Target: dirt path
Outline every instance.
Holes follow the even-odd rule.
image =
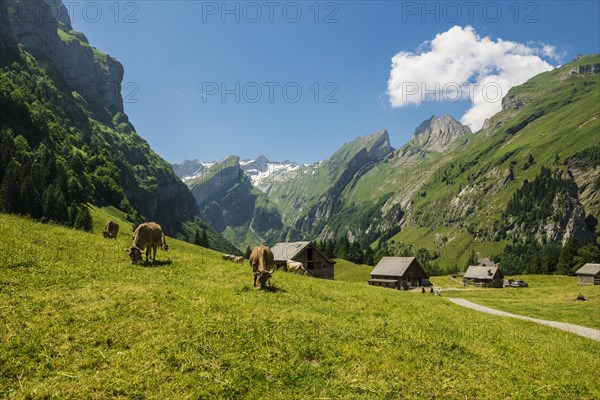
[[[510,313],[479,305],[468,300],[456,298],[449,298],[447,299],[455,304],[475,310],[495,315],[520,319],[526,320],[560,329],[569,332],[588,338],[595,340],[600,341],[600,330],[581,326],[573,324],[553,321],[539,319]]]

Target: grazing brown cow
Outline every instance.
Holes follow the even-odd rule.
[[[249,260],[253,270],[254,276],[254,285],[256,288],[257,277],[259,282],[259,288],[263,289],[268,281],[268,286],[270,286],[270,278],[273,272],[270,270],[274,265],[274,257],[272,252],[268,246],[259,246],[254,248],[250,256]]]
[[[109,238],[116,239],[118,234],[119,228],[119,224],[116,222],[111,220],[106,223],[103,233],[104,238]]]
[[[133,244],[129,250],[129,254],[132,264],[139,262],[142,258],[142,251],[146,249],[146,263],[148,260],[151,248],[153,253],[152,258],[155,261],[156,252],[158,247],[162,247],[164,242],[164,237],[160,225],[153,222],[148,222],[139,225],[133,234]]]
[[[244,258],[241,256],[236,256],[235,258],[234,256],[233,262],[235,263],[242,264],[244,262]]]

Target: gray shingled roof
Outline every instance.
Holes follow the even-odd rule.
[[[465,273],[464,278],[471,279],[487,279],[492,280],[498,271],[498,267],[484,266],[470,266]]]
[[[600,274],[600,264],[597,264],[587,263],[579,269],[576,273],[578,275],[587,275],[594,276]]]
[[[410,265],[415,259],[414,257],[383,257],[371,272],[371,276],[403,276],[407,269]]]
[[[297,255],[307,246],[311,243],[307,241],[299,242],[278,243],[273,247],[271,249],[273,253],[275,261],[285,261],[293,259]]]

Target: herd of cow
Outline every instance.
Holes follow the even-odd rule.
[[[127,250],[132,264],[142,261],[142,252],[146,250],[146,263],[148,260],[152,250],[152,261],[155,261],[157,249],[168,250],[166,239],[159,224],[152,222],[147,222],[139,225],[133,233],[133,242],[131,247]],[[119,231],[119,224],[116,222],[111,220],[106,223],[103,233],[104,238],[116,239]]]
[[[165,237],[159,224],[152,222],[147,222],[139,225],[133,233],[133,242],[131,247],[127,250],[132,264],[139,263],[142,259],[142,253],[145,249],[147,262],[152,250],[152,261],[155,261],[157,249],[168,250],[168,246]],[[256,288],[258,282],[260,290],[270,285],[270,278],[273,273],[275,265],[273,253],[269,247],[262,245],[254,248],[249,258],[249,261],[253,271],[254,279],[254,285]],[[111,220],[106,223],[103,233],[104,238],[116,239],[119,231],[119,224]],[[289,260],[287,263],[287,271],[292,272],[306,274],[306,271],[302,263]],[[223,260],[230,261],[241,264],[244,262],[244,258],[240,256],[236,256],[227,254],[222,255]]]

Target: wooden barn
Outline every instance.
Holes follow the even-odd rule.
[[[577,285],[600,285],[600,264],[587,263],[576,272],[577,278]]]
[[[315,277],[329,279],[334,279],[334,266],[335,262],[326,257],[313,243],[306,241],[304,242],[298,242],[278,243],[271,249],[273,253],[276,264],[278,268],[285,267],[287,260],[301,262],[309,275]]]
[[[474,286],[487,287],[502,288],[504,283],[503,276],[498,266],[476,265],[478,266],[469,266],[463,278],[463,282],[465,286]]]
[[[429,276],[414,257],[383,257],[371,272],[371,278],[368,282],[369,285],[382,286],[398,289],[409,289],[421,286],[430,286]]]

